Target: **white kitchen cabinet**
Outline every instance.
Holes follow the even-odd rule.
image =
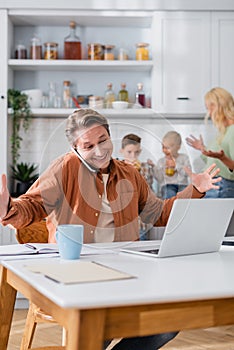
[[[8,74],[7,63],[8,56],[7,55],[7,37],[6,33],[7,23],[7,10],[0,10],[0,40],[2,47],[0,57],[0,108],[1,114],[0,119],[1,117],[0,140],[0,174],[6,173],[7,169],[7,78]]]
[[[155,14],[155,26],[154,31],[155,39],[155,54],[154,75],[152,87],[152,95],[155,100],[155,108],[162,113],[204,113],[204,93],[211,88],[211,66],[210,62],[211,58],[210,23],[211,12],[159,12]]]
[[[220,86],[228,90],[234,95],[234,52],[233,40],[234,36],[234,12],[212,12],[212,57],[211,61],[212,69],[212,86]]]

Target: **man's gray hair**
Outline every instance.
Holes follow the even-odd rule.
[[[65,133],[68,140],[71,145],[75,146],[75,142],[77,141],[78,133],[80,131],[90,127],[95,124],[102,125],[107,131],[110,136],[110,134],[109,125],[107,119],[102,115],[94,110],[90,109],[78,109],[80,110],[76,110],[67,118],[66,127]]]

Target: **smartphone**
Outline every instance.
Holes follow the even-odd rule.
[[[100,170],[96,168],[87,163],[85,160],[78,152],[75,148],[71,147],[71,150],[75,153],[82,163],[86,166],[88,170],[94,173],[96,173]]]

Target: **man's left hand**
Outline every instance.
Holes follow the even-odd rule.
[[[220,172],[220,168],[215,169],[216,165],[215,163],[214,163],[202,173],[197,173],[199,174],[194,173],[187,167],[184,168],[186,172],[189,176],[193,185],[198,191],[202,193],[206,192],[211,189],[219,189],[219,186],[215,185],[217,183],[221,181],[222,179],[221,177],[217,177],[218,173]]]

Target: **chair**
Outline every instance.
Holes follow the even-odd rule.
[[[47,314],[37,306],[30,302],[24,332],[22,339],[20,350],[26,350],[31,349],[31,344],[32,346],[33,339],[37,324],[43,322],[52,323],[56,323],[52,316]],[[46,221],[44,220],[37,223],[34,223],[24,228],[16,230],[16,238],[20,244],[29,243],[48,243],[48,231],[46,225]],[[39,348],[36,350],[60,350],[65,349],[66,338],[66,334],[65,329],[63,329],[62,346],[54,346]]]

